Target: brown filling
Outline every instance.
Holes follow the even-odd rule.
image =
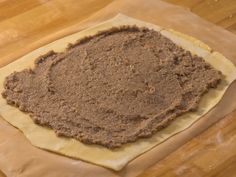
[[[209,88],[215,88],[223,76],[219,71],[215,70],[200,57],[191,55],[191,53],[176,45],[158,32],[144,28],[124,26],[119,28],[113,28],[109,30],[101,32],[94,36],[84,38],[73,45],[70,45],[66,51],[61,53],[56,53],[52,51],[36,60],[34,69],[26,69],[20,72],[14,72],[6,78],[4,85],[5,90],[2,94],[9,104],[15,105],[21,110],[27,112],[36,123],[42,125],[52,128],[56,134],[75,138],[85,143],[90,143],[99,144],[111,148],[118,147],[125,143],[132,142],[141,137],[148,137],[166,126],[179,115],[189,111],[194,111],[197,107],[200,99],[203,94],[207,92]]]

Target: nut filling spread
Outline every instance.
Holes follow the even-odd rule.
[[[133,26],[123,26],[118,28],[114,28],[100,32],[93,36],[83,38],[75,44],[71,45],[62,53],[56,53],[52,51],[36,59],[34,68],[12,73],[5,79],[3,96],[9,104],[19,107],[19,109],[29,114],[35,123],[48,127],[54,130],[57,135],[75,138],[85,143],[102,145],[111,148],[119,147],[123,144],[137,140],[138,138],[149,137],[166,126],[174,120],[177,116],[187,112],[196,110],[201,96],[211,88],[215,88],[224,76],[221,73],[208,64],[200,57],[194,55],[178,46],[158,32],[145,28],[140,28]]]

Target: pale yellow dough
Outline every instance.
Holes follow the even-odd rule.
[[[219,85],[217,89],[211,90],[203,97],[200,103],[199,108],[196,112],[184,114],[176,119],[171,125],[147,139],[141,139],[133,143],[125,145],[118,149],[114,150],[110,150],[104,147],[96,145],[86,145],[74,139],[64,138],[56,136],[53,130],[34,124],[29,115],[22,112],[16,108],[7,104],[5,100],[0,96],[0,113],[5,120],[22,131],[30,142],[35,146],[61,154],[79,159],[116,170],[122,169],[128,162],[162,142],[171,136],[182,131],[190,126],[201,117],[205,114],[219,102],[230,83],[236,78],[236,68],[229,60],[217,52],[213,52],[206,44],[194,38],[172,30],[166,30],[158,26],[134,19],[121,14],[120,14],[115,17],[101,24],[58,40],[51,43],[31,52],[8,65],[0,69],[0,92],[3,92],[3,82],[5,77],[14,71],[20,71],[26,68],[33,67],[33,63],[36,58],[50,50],[63,51],[68,44],[74,42],[78,39],[85,36],[94,34],[99,31],[107,29],[113,26],[130,25],[144,26],[159,31],[164,35],[172,40],[179,45],[195,54],[201,56],[209,63],[217,69],[221,71],[225,76],[224,82]]]

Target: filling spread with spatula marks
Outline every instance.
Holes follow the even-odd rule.
[[[156,31],[145,28],[140,28],[133,26],[122,26],[113,28],[79,40],[76,44],[70,45],[64,52],[58,53],[51,51],[35,60],[34,68],[12,73],[5,80],[2,96],[6,99],[8,104],[16,106],[21,110],[29,114],[35,123],[54,129],[57,135],[74,138],[85,143],[102,145],[109,148],[115,148],[129,142],[133,142],[140,138],[149,137],[169,124],[178,116],[189,111],[195,111],[202,96],[211,88],[215,88],[224,76],[200,57],[193,55]]]

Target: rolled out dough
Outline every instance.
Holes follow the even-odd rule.
[[[138,20],[120,14],[109,20],[85,30],[60,39],[35,50],[4,67],[0,69],[0,92],[3,92],[3,84],[5,77],[14,71],[19,71],[29,67],[33,67],[33,63],[36,58],[50,50],[59,51],[63,51],[68,44],[69,43],[73,43],[78,39],[85,36],[94,34],[99,31],[107,29],[113,26],[128,25],[144,26],[159,31],[174,42],[193,53],[203,57],[204,59],[214,67],[222,72],[225,76],[224,80],[216,89],[212,89],[202,97],[198,110],[193,113],[187,113],[177,118],[171,125],[147,139],[141,139],[133,143],[124,145],[120,148],[114,150],[110,150],[104,147],[96,145],[86,145],[74,139],[68,138],[57,137],[54,132],[50,129],[34,124],[29,115],[22,112],[16,108],[7,104],[5,100],[0,96],[0,113],[3,118],[11,124],[21,130],[27,138],[34,146],[68,156],[106,167],[117,171],[123,168],[128,162],[174,135],[189,127],[199,119],[218,103],[228,87],[236,78],[236,68],[229,60],[219,53],[211,50],[211,48],[202,42],[194,38],[172,30],[164,29],[158,26]]]

